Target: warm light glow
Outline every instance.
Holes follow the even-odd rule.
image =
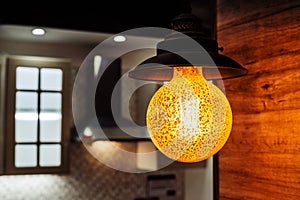
[[[163,153],[170,158],[182,162],[198,162],[206,159],[218,152],[226,142],[230,134],[232,123],[232,112],[228,100],[222,91],[212,83],[206,80],[202,75],[202,71],[201,67],[174,67],[174,74],[172,80],[168,83],[162,86],[153,96],[149,104],[147,112],[147,125],[150,136],[155,146]]]
[[[40,28],[34,28],[36,29],[32,29],[32,34],[38,36],[40,36],[45,35],[46,31],[44,29]]]
[[[99,73],[100,69],[100,68],[102,61],[102,57],[99,55],[95,55],[94,58],[94,76],[96,79]]]
[[[86,128],[85,128],[83,133],[84,135],[84,136],[88,137],[92,137],[93,135],[93,134],[92,130],[88,127]]]
[[[38,114],[34,112],[16,112],[15,117],[16,120],[37,120],[38,118]]]
[[[49,120],[47,121],[52,120],[60,120],[62,118],[61,113],[48,113],[44,112],[46,113],[40,113],[39,116],[40,120]]]
[[[116,36],[113,38],[115,42],[125,42],[126,41],[126,37],[121,35],[117,35],[119,36]]]

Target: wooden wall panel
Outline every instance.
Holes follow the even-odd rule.
[[[224,45],[224,54],[236,59],[250,71],[247,76],[224,81],[227,96],[232,107],[234,120],[232,132],[226,144],[219,154],[219,183],[220,199],[225,200],[233,199],[278,200],[292,200],[300,199],[300,63],[300,2],[283,0],[275,1],[268,0],[264,1],[258,1],[218,0],[218,41],[220,45]]]
[[[232,56],[245,65],[250,65],[263,60],[280,56],[293,54],[289,56],[299,55],[300,51],[297,45],[297,39],[299,39],[299,29],[300,19],[299,15],[300,11],[300,2],[298,7],[269,16],[240,25],[218,31],[219,45],[224,47],[224,53],[234,55]],[[281,64],[274,62],[267,62],[272,66],[266,65],[258,69],[255,65],[251,71],[251,72],[255,72],[263,70],[273,69],[275,65]],[[222,17],[219,13],[218,20],[222,22]],[[299,62],[295,59],[294,61]],[[239,20],[237,15],[237,20]]]
[[[237,25],[244,24],[250,21],[257,21],[268,16],[288,10],[299,6],[299,0],[262,0],[264,1],[258,0],[247,1],[245,0],[218,0],[218,10],[219,16],[222,16],[222,20],[218,20],[218,30],[222,30],[228,28],[230,28]]]

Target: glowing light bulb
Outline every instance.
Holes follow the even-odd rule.
[[[207,81],[202,75],[202,67],[174,67],[174,73],[171,81],[159,88],[150,101],[148,106],[146,120],[149,133],[152,141],[159,150],[169,158],[182,162],[198,162],[206,159],[218,152],[224,145],[229,137],[232,125],[232,113],[229,102],[223,92],[212,83]]]

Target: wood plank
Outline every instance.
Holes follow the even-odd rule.
[[[232,199],[228,197],[235,199],[296,199],[300,198],[299,189],[300,191],[300,158],[299,154],[300,146],[300,139],[299,135],[300,123],[300,110],[288,111],[283,111],[279,111],[260,113],[262,114],[246,114],[236,115],[234,120],[233,129],[228,141],[219,153],[220,171],[220,179],[221,199]]]
[[[292,66],[288,69],[275,70],[267,72],[258,72],[254,74],[250,74],[246,76],[240,78],[228,80],[224,81],[224,86],[226,91],[226,95],[232,107],[232,110],[236,113],[254,113],[274,111],[279,109],[283,110],[287,110],[296,109],[300,108],[300,90],[298,86],[300,85],[300,68],[296,68],[296,66]],[[259,68],[260,61],[258,62],[256,67]],[[283,68],[282,64],[279,68]],[[300,66],[300,63],[297,65]],[[300,53],[299,56],[300,60]]]
[[[257,154],[257,156],[249,155],[251,156],[245,156],[242,162],[239,155],[232,155],[233,158],[226,162],[222,160],[224,166],[221,173],[219,174],[220,178],[228,178],[227,183],[221,182],[219,187],[223,188],[220,195],[222,200],[224,196],[231,197],[235,199],[289,199],[287,200],[296,199],[300,199],[299,188],[300,170],[298,169],[299,163],[292,165],[294,158],[294,154]],[[287,161],[289,164],[278,166],[278,163],[282,163]],[[256,162],[250,162],[247,160],[256,160]],[[260,163],[268,163],[263,165]]]
[[[257,167],[251,166],[251,170],[260,172],[262,174],[250,174],[246,171],[242,171],[241,169],[236,169],[236,174],[233,170],[226,174],[220,174],[220,179],[224,176],[230,180],[232,180],[225,185],[220,185],[223,189],[220,199],[245,199],[266,200],[264,199],[273,200],[288,200],[299,199],[300,197],[298,192],[299,188],[290,187],[287,185],[295,185],[300,184],[296,181],[292,182],[290,181],[286,181],[277,175],[283,175],[282,170],[286,171],[285,172],[285,176],[292,176],[296,173],[300,174],[299,171],[292,170],[284,168],[266,168],[263,166],[259,166]],[[258,158],[249,157],[249,159],[256,159]],[[295,178],[300,178],[297,174]],[[232,163],[231,165],[236,165],[236,163]],[[236,185],[240,186],[237,189]],[[274,159],[281,159],[279,158],[272,158]],[[291,159],[294,156],[290,156]],[[277,161],[281,163],[281,160]],[[263,174],[266,177],[262,177]]]
[[[300,139],[299,135],[300,123],[300,109],[296,110],[280,110],[269,112],[265,112],[257,114],[238,114],[234,115],[233,122],[233,126],[231,135],[228,140],[229,144],[225,143],[231,147],[225,150],[230,154],[234,152],[242,152],[241,149],[247,154],[250,153],[263,153],[270,152],[274,153],[275,150],[278,153],[295,153],[299,152],[300,148]],[[280,147],[285,146],[285,149]]]
[[[299,55],[300,49],[300,36],[299,32],[300,26],[300,6],[287,11],[255,21],[254,21],[224,30],[218,30],[218,38],[219,46],[224,46],[224,50],[223,54],[227,55],[235,59],[243,65],[244,65],[251,70],[255,69],[260,70],[263,68],[257,68],[250,65],[259,61],[289,54],[292,55]],[[266,64],[264,68],[269,67]]]
[[[299,1],[259,1],[255,3],[235,0],[229,1],[219,0],[219,11],[218,36],[219,44],[226,44],[224,54],[234,58],[249,70],[249,75],[242,77],[224,81],[227,97],[232,107],[233,113],[233,126],[231,134],[226,144],[219,153],[219,188],[221,200],[237,199],[274,200],[283,200],[300,199],[300,138],[299,134],[300,126],[300,14]]]
[[[275,0],[254,1],[226,0],[217,0],[217,22],[218,30],[222,30],[224,29],[231,28],[238,25],[246,23],[250,21],[255,21],[262,18],[282,12],[286,10],[290,10],[291,8],[300,7],[300,1],[296,0],[279,0],[273,1]]]

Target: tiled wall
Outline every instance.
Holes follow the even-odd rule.
[[[104,165],[97,160],[84,148],[82,144],[78,144],[72,143],[70,151],[70,171],[68,174],[58,175],[30,175],[8,176],[0,176],[0,199],[3,200],[83,200],[133,200],[137,197],[145,197],[146,193],[146,177],[151,174],[176,174],[176,197],[169,198],[165,197],[160,199],[177,200],[182,200],[184,195],[183,187],[184,171],[182,170],[171,171],[161,170],[155,172],[138,174],[122,172],[112,169]],[[130,146],[135,144],[131,142],[132,143],[123,143],[120,145]]]

